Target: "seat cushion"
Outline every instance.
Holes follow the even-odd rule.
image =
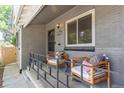
[[[48,63],[49,62],[56,64],[57,64],[57,59],[48,59]],[[64,61],[65,60],[60,59],[58,62],[60,63]]]
[[[101,76],[102,76],[106,75],[105,71],[98,69],[94,69],[94,79],[96,79],[100,77]],[[83,75],[83,78],[85,78],[89,80],[90,80],[91,74],[90,73],[90,69],[88,70],[83,67],[83,73],[82,71]],[[81,66],[74,66],[76,67],[72,67],[71,70],[72,72],[77,74],[77,75],[81,77]]]
[[[74,66],[76,67],[72,67],[71,71],[75,73],[81,77],[81,66]],[[83,77],[89,79],[90,79],[90,73],[87,71],[83,71]]]

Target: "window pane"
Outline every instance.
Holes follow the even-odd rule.
[[[68,40],[68,44],[76,44],[76,21],[75,21],[68,23],[67,28],[68,33],[67,31],[68,35],[67,33],[68,36],[67,38]]]
[[[90,15],[83,17],[78,20],[78,43],[81,44],[88,43],[92,43],[92,16],[90,13]]]

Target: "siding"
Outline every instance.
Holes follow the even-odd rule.
[[[63,50],[65,43],[65,21],[66,21],[87,11],[91,9],[95,8],[95,15],[96,19],[95,26],[96,30],[95,28],[95,52],[93,52],[69,51],[68,52],[70,55],[70,57],[78,57],[83,56],[96,54],[103,53],[107,53],[110,57],[112,61],[111,68],[111,70],[116,72],[119,73],[124,74],[124,42],[123,44],[124,38],[124,25],[123,27],[124,21],[124,6],[76,6],[64,14],[58,17],[46,25],[46,31],[50,30],[51,29],[55,28],[56,24],[60,23],[61,24],[61,28],[63,31],[62,35],[60,36],[55,36],[56,43],[55,48],[56,52],[58,50]],[[119,84],[124,85],[124,81],[122,76],[115,74],[111,74],[112,76],[112,82],[115,83]],[[61,46],[56,45],[59,43],[61,43]],[[56,31],[57,33],[57,30]],[[47,49],[46,50],[47,52]]]

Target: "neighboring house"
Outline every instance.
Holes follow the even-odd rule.
[[[27,66],[29,61],[29,53],[32,51],[40,54],[47,55],[49,51],[50,52],[54,52],[58,50],[68,50],[67,52],[69,53],[70,57],[78,57],[104,53],[108,54],[112,62],[111,65],[111,70],[116,72],[119,74],[111,74],[112,82],[112,83],[116,83],[122,85],[124,84],[123,76],[120,74],[124,75],[124,42],[123,44],[124,38],[124,25],[123,27],[124,21],[124,6],[112,6],[80,5],[75,6],[69,5],[58,5],[32,6],[34,5],[30,6],[24,5],[26,6],[17,6],[20,8],[16,12],[15,22],[18,39],[17,47],[18,53],[18,63],[20,67],[20,71],[22,69],[26,69]],[[81,38],[83,37],[84,39]]]

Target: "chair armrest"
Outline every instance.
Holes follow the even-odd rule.
[[[53,54],[48,54],[47,57],[47,59],[55,58],[55,55]]]
[[[82,59],[80,58],[72,58],[71,61],[71,67],[77,66],[76,65],[76,63],[78,63],[82,62]]]
[[[101,65],[108,65],[108,62],[106,61],[100,61],[99,63],[95,64],[93,64],[93,67],[97,67]]]
[[[80,57],[78,58],[72,58],[71,61],[71,67],[77,66],[76,65],[76,63],[81,63],[82,65],[83,60],[89,61],[89,58],[87,57]],[[92,66],[92,65],[91,64],[91,66]]]

